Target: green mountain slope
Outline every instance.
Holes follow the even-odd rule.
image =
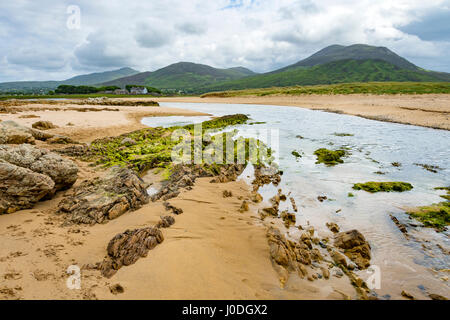
[[[102,86],[111,85],[122,87],[128,84],[144,85],[154,87],[161,89],[179,89],[187,91],[191,91],[198,87],[209,85],[213,83],[218,83],[224,81],[237,79],[256,74],[252,71],[242,67],[238,67],[226,69],[218,69],[205,65],[186,62],[180,62],[168,66],[153,72],[144,72],[132,76],[98,84]]]
[[[133,75],[139,73],[139,72],[131,68],[126,67],[120,69],[98,73],[93,73],[84,75],[76,76],[72,78],[66,80],[60,81],[28,81],[10,82],[0,83],[0,90],[6,91],[9,90],[26,90],[46,88],[47,89],[53,89],[60,85],[94,85],[101,82],[109,81],[127,76]]]
[[[402,82],[406,81],[421,82],[445,81],[445,75],[450,78],[450,74],[441,74],[442,79],[436,77],[436,72],[415,71],[404,69],[382,60],[351,60],[347,59],[328,63],[311,67],[301,67],[291,68],[281,72],[273,73],[268,73],[210,85],[197,88],[199,92],[205,92],[257,88],[278,87],[298,85],[308,85],[340,83],[386,81],[398,81]]]
[[[403,69],[417,71],[421,69],[419,68],[407,60],[399,56],[387,48],[385,47],[378,47],[361,44],[356,44],[348,46],[335,45],[329,46],[317,52],[309,57],[294,64],[272,72],[275,73],[280,72],[299,67],[310,67],[335,61],[351,59],[354,60],[380,60],[388,62]]]

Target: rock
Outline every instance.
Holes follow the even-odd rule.
[[[26,143],[33,144],[35,143],[35,139],[29,129],[21,126],[12,121],[2,121],[0,124],[0,144],[19,144]]]
[[[53,136],[45,141],[50,144],[76,144],[79,143],[66,136],[58,135],[53,135]]]
[[[124,289],[120,284],[116,284],[111,286],[110,285],[110,289],[109,287],[111,293],[115,295],[119,294],[124,293],[125,290]]]
[[[298,210],[297,206],[293,197],[290,197],[291,204],[293,208],[294,211],[297,212],[298,212]]]
[[[183,213],[183,210],[180,208],[178,208],[172,205],[167,202],[162,203],[167,211],[172,211],[173,214],[178,215]]]
[[[270,216],[277,217],[278,215],[278,210],[272,207],[266,207],[268,208],[259,209],[258,212],[262,220],[263,218],[263,221],[265,217]]]
[[[134,140],[130,138],[126,137],[121,141],[121,145],[126,146],[132,146],[137,144],[138,143]]]
[[[296,221],[296,217],[295,214],[290,213],[287,211],[282,211],[280,215],[281,218],[284,222],[286,227],[289,228],[289,226],[294,225],[295,225]]]
[[[157,223],[156,227],[161,228],[167,228],[174,224],[175,223],[175,219],[171,216],[161,216],[161,220]]]
[[[130,210],[136,210],[149,201],[149,197],[146,190],[146,186],[142,179],[137,176],[135,172],[129,169],[115,167],[110,169],[106,176],[102,179],[98,178],[89,181],[85,181],[75,188],[69,191],[58,206],[60,212],[66,213],[68,222],[89,224],[102,223],[115,218]]]
[[[410,300],[415,300],[414,296],[404,290],[402,290],[401,295],[406,298]]]
[[[53,137],[54,135],[20,125],[12,121],[4,121],[0,123],[0,144],[21,144],[25,143],[34,144],[36,140],[40,140],[45,141]]]
[[[344,274],[342,270],[340,269],[336,269],[333,275],[338,278],[340,278],[344,276]]]
[[[266,185],[271,183],[276,186],[281,182],[281,171],[274,167],[270,167],[256,166],[254,172],[255,178],[252,182],[252,183],[254,187],[254,191],[257,191],[261,186]]]
[[[239,211],[240,212],[242,213],[245,212],[249,211],[249,206],[248,201],[244,200],[241,205]]]
[[[149,250],[153,249],[157,245],[161,243],[164,239],[163,235],[159,228],[153,227],[132,230],[128,230],[115,236],[108,244],[107,249],[107,255],[101,264],[100,268],[102,275],[108,278],[112,277],[122,266],[128,266],[135,263],[139,258],[147,256]]]
[[[429,297],[433,300],[449,300],[445,297],[437,294],[429,294]]]
[[[292,266],[293,261],[295,261],[295,257],[293,253],[289,249],[287,241],[278,229],[270,227],[267,232],[267,236],[270,250],[270,254],[273,261],[277,264],[287,268]]]
[[[319,196],[317,197],[318,201],[322,202],[326,200],[327,200],[327,196]]]
[[[152,201],[155,201],[159,199],[167,200],[178,196],[180,188],[187,188],[192,186],[198,177],[211,177],[216,175],[216,177],[210,181],[212,183],[216,183],[230,181],[234,181],[244,169],[244,166],[240,164],[231,164],[221,167],[219,172],[214,171],[214,170],[206,165],[201,165],[197,164],[193,165],[180,165],[173,167],[173,172],[169,179],[167,187],[162,189],[157,193],[152,196]]]
[[[332,231],[334,233],[338,233],[340,230],[339,226],[335,223],[329,222],[331,223],[326,223],[326,225],[330,231]]]
[[[48,176],[55,182],[54,191],[67,189],[73,185],[77,179],[78,168],[73,161],[63,158],[57,154],[44,149],[40,149],[31,145],[25,144],[17,146],[0,146],[0,158],[9,163],[32,170],[34,172],[43,174]]]
[[[341,265],[345,267],[347,267],[347,261],[345,256],[339,252],[334,250],[332,251],[331,251],[330,255],[333,260],[337,265]]]
[[[391,214],[391,216],[390,214],[391,219],[398,228],[402,233],[406,234],[408,233],[407,229],[405,225],[401,223],[400,222],[396,217]]]
[[[251,198],[252,202],[257,203],[259,203],[263,201],[263,197],[257,192],[253,192],[251,196]]]
[[[325,279],[329,279],[330,275],[330,273],[328,269],[324,267],[321,267],[322,274]]]
[[[222,196],[223,194],[223,198],[233,197],[231,196],[233,195],[231,191],[225,190],[224,189]]]
[[[32,124],[32,128],[34,128],[40,130],[47,130],[57,128],[52,122],[48,121],[38,121]]]
[[[337,247],[344,249],[344,254],[357,264],[358,268],[363,269],[367,268],[370,264],[371,254],[371,250],[370,246],[363,236],[359,231],[355,230],[349,230],[351,231],[337,233],[335,236],[334,245]]]
[[[32,208],[35,204],[53,191],[55,184],[51,178],[43,174],[37,173],[29,169],[17,166],[0,159],[0,214],[5,214],[12,213],[19,210]]]
[[[20,145],[0,145],[0,214],[11,213],[18,210],[32,208],[34,204],[43,199],[52,197],[56,191],[68,188],[77,180],[78,168],[71,160],[67,160],[56,154],[43,149],[40,149],[28,144]]]

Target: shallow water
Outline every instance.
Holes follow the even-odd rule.
[[[292,107],[257,105],[160,103],[165,107],[174,107],[204,112],[217,116],[239,113],[250,115],[252,122],[265,122],[264,124],[240,125],[230,129],[238,129],[241,136],[254,136],[257,131],[277,129],[279,133],[279,145],[270,140],[265,140],[276,150],[280,167],[284,173],[280,187],[287,193],[291,192],[299,208],[296,221],[303,225],[309,223],[319,230],[326,228],[324,223],[331,221],[338,223],[343,231],[352,228],[360,230],[371,244],[373,257],[371,262],[381,269],[381,289],[374,290],[381,295],[388,294],[395,298],[404,289],[419,297],[426,297],[428,293],[436,293],[450,297],[448,282],[439,279],[449,274],[431,271],[450,268],[450,259],[436,246],[437,242],[446,248],[450,248],[449,233],[438,233],[430,229],[410,230],[412,235],[428,240],[429,251],[425,252],[419,242],[406,239],[389,218],[389,213],[395,214],[400,220],[409,221],[401,207],[410,207],[444,201],[438,196],[444,192],[433,190],[437,187],[450,185],[450,131],[370,120],[358,117]],[[384,193],[370,194],[364,191],[352,190],[352,184],[367,181],[408,181],[415,187],[412,191],[401,193]],[[323,147],[330,149],[348,148],[351,154],[344,159],[344,163],[333,167],[327,167],[322,164],[315,164],[316,158],[312,152]],[[149,126],[168,126],[202,122],[210,117],[174,117],[146,117],[142,122]],[[443,168],[436,173],[428,172],[416,163],[433,165]],[[316,199],[320,195],[326,195],[329,199],[321,203]],[[297,159],[290,153],[295,149],[303,156]],[[333,133],[347,133],[353,136],[337,136]],[[393,161],[401,163],[400,167],[391,166]],[[361,277],[366,278],[370,275],[361,271]],[[350,191],[355,197],[347,197]],[[375,174],[381,170],[383,175]]]

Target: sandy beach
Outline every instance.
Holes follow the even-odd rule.
[[[123,231],[156,224],[161,215],[165,212],[162,201],[151,202],[136,211],[128,212],[107,224],[63,226],[63,217],[57,214],[58,205],[66,192],[58,192],[53,199],[37,203],[33,209],[21,210],[12,214],[0,215],[0,240],[3,244],[0,249],[0,299],[7,299],[334,299],[357,298],[355,291],[346,278],[319,279],[313,283],[294,274],[283,289],[278,275],[272,265],[266,234],[269,225],[283,225],[277,219],[266,219],[263,223],[257,214],[258,204],[250,205],[250,211],[239,212],[243,199],[250,199],[251,186],[243,181],[237,181],[219,184],[211,188],[210,178],[200,178],[192,190],[185,190],[170,203],[182,209],[185,213],[175,217],[175,225],[163,231],[165,241],[149,253],[148,257],[121,269],[110,279],[104,278],[99,271],[83,269],[83,267],[103,260],[109,240]],[[28,127],[37,120],[48,121],[59,127],[46,132],[66,135],[81,142],[89,142],[97,138],[120,134],[143,128],[140,119],[145,116],[178,115],[203,115],[181,109],[158,107],[118,107],[121,111],[87,111],[65,110],[44,110],[49,106],[32,104],[29,111],[25,105],[20,112],[0,115],[2,121],[11,120]],[[83,180],[104,176],[106,170],[72,158],[79,168],[78,179],[74,187],[78,186]],[[81,267],[81,290],[69,290],[66,285],[68,276],[66,270],[71,264]],[[37,141],[38,147],[49,149],[62,148],[64,145],[50,145],[42,141]],[[118,284],[125,289],[120,295],[110,288]],[[157,180],[157,176],[150,172],[144,180]],[[234,196],[223,198],[223,190],[230,191]],[[69,105],[75,108],[83,106]]]
[[[171,204],[183,210],[183,214],[175,216],[175,225],[163,230],[164,241],[135,263],[122,268],[110,279],[103,277],[99,271],[83,267],[100,262],[106,256],[108,242],[116,235],[125,231],[155,225],[166,211],[161,200],[149,203],[134,211],[130,211],[105,224],[63,226],[63,216],[57,214],[58,206],[67,191],[58,192],[53,199],[39,202],[34,208],[0,216],[0,240],[3,244],[0,248],[0,299],[357,299],[358,295],[348,278],[339,276],[312,278],[293,273],[285,284],[271,259],[271,251],[267,238],[267,229],[273,226],[285,231],[283,223],[278,217],[261,220],[257,210],[268,204],[250,202],[252,187],[242,180],[211,185],[210,178],[199,178],[191,190],[182,190],[179,196],[171,200]],[[161,107],[107,107],[116,110],[88,111],[67,110],[67,107],[82,108],[78,105],[64,105],[62,110],[45,110],[49,106],[32,104],[18,112],[0,114],[0,121],[12,120],[29,128],[36,120],[49,121],[59,127],[46,132],[66,135],[77,141],[88,143],[98,138],[118,135],[145,127],[140,122],[141,117],[169,115],[205,115],[181,109]],[[286,97],[219,99],[181,98],[158,98],[159,102],[194,102],[299,105],[316,109],[328,108],[334,112],[338,111],[353,114],[363,111],[381,116],[399,117],[403,114],[405,120],[434,126],[438,123],[443,128],[449,128],[447,96],[391,98],[345,97],[322,97],[294,98]],[[105,176],[105,169],[92,167],[89,163],[72,158],[79,168],[77,187],[84,180]],[[81,267],[81,290],[72,290],[67,287],[67,268],[72,265]],[[426,101],[435,101],[426,107],[440,112],[408,111],[400,107],[418,107]],[[66,146],[37,141],[37,147],[48,149],[58,149]],[[315,235],[321,239],[331,238],[333,233],[327,230]],[[143,179],[148,182],[158,180],[158,176],[151,171]],[[239,210],[244,200],[250,203],[249,210],[244,212]],[[369,106],[371,101],[382,107],[384,113]],[[300,227],[293,236],[298,239],[303,232]],[[231,191],[232,197],[223,197],[224,191]],[[359,105],[351,107],[355,101],[364,101]],[[337,268],[330,264],[330,272]],[[117,292],[117,285],[124,290]],[[429,116],[422,119],[419,114]]]
[[[376,120],[401,123],[450,130],[450,95],[446,94],[408,95],[364,95],[354,94],[352,95],[313,95],[291,96],[268,96],[258,97],[254,96],[232,97],[208,97],[204,98],[196,97],[166,98],[158,98],[157,101],[162,102],[216,103],[271,105],[291,106],[353,115]]]

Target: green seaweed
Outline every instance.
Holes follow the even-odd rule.
[[[302,157],[302,156],[298,151],[294,150],[290,153],[297,158],[297,159]]]
[[[410,183],[404,182],[379,182],[369,181],[371,182],[361,183],[357,183],[353,185],[353,189],[358,190],[363,190],[371,193],[382,192],[402,192],[411,190],[413,187]]]
[[[354,197],[354,194],[350,192],[348,193],[348,197]]]
[[[347,154],[348,153],[344,150],[331,150],[324,148],[319,148],[321,149],[317,149],[314,153],[317,157],[316,165],[317,164],[323,163],[328,166],[333,166],[337,164],[345,162],[340,158]]]
[[[407,214],[423,223],[425,227],[430,227],[434,228],[438,231],[444,231],[450,223],[450,201],[445,201],[428,206],[424,206],[413,209],[406,212]]]
[[[85,160],[94,161],[98,165],[109,167],[117,165],[130,168],[141,174],[151,169],[157,168],[161,168],[164,177],[166,178],[171,174],[171,170],[173,166],[172,159],[172,152],[182,139],[172,139],[172,133],[177,129],[182,129],[186,130],[188,135],[192,138],[194,133],[194,124],[181,127],[177,126],[166,128],[159,127],[143,129],[115,137],[111,137],[100,139],[93,141],[89,149],[89,157]],[[232,157],[236,164],[238,156],[238,149],[245,148],[244,162],[256,158],[258,161],[257,165],[261,165],[261,161],[266,161],[263,163],[270,163],[272,154],[272,150],[258,140],[250,138],[239,138],[234,140],[233,155],[226,155],[226,141],[225,136],[228,133],[223,133],[212,137],[204,132],[207,130],[219,130],[229,126],[246,123],[248,119],[247,115],[239,114],[220,117],[202,123],[202,143],[197,148],[203,152],[215,144],[215,138],[222,136],[224,154],[222,159],[228,159],[224,156]],[[195,139],[191,139],[191,160],[194,160],[194,146],[196,143]],[[136,143],[131,145],[122,143],[125,138],[133,139]],[[257,157],[252,158],[253,154],[257,152]],[[264,158],[260,157],[261,154],[268,155]]]

